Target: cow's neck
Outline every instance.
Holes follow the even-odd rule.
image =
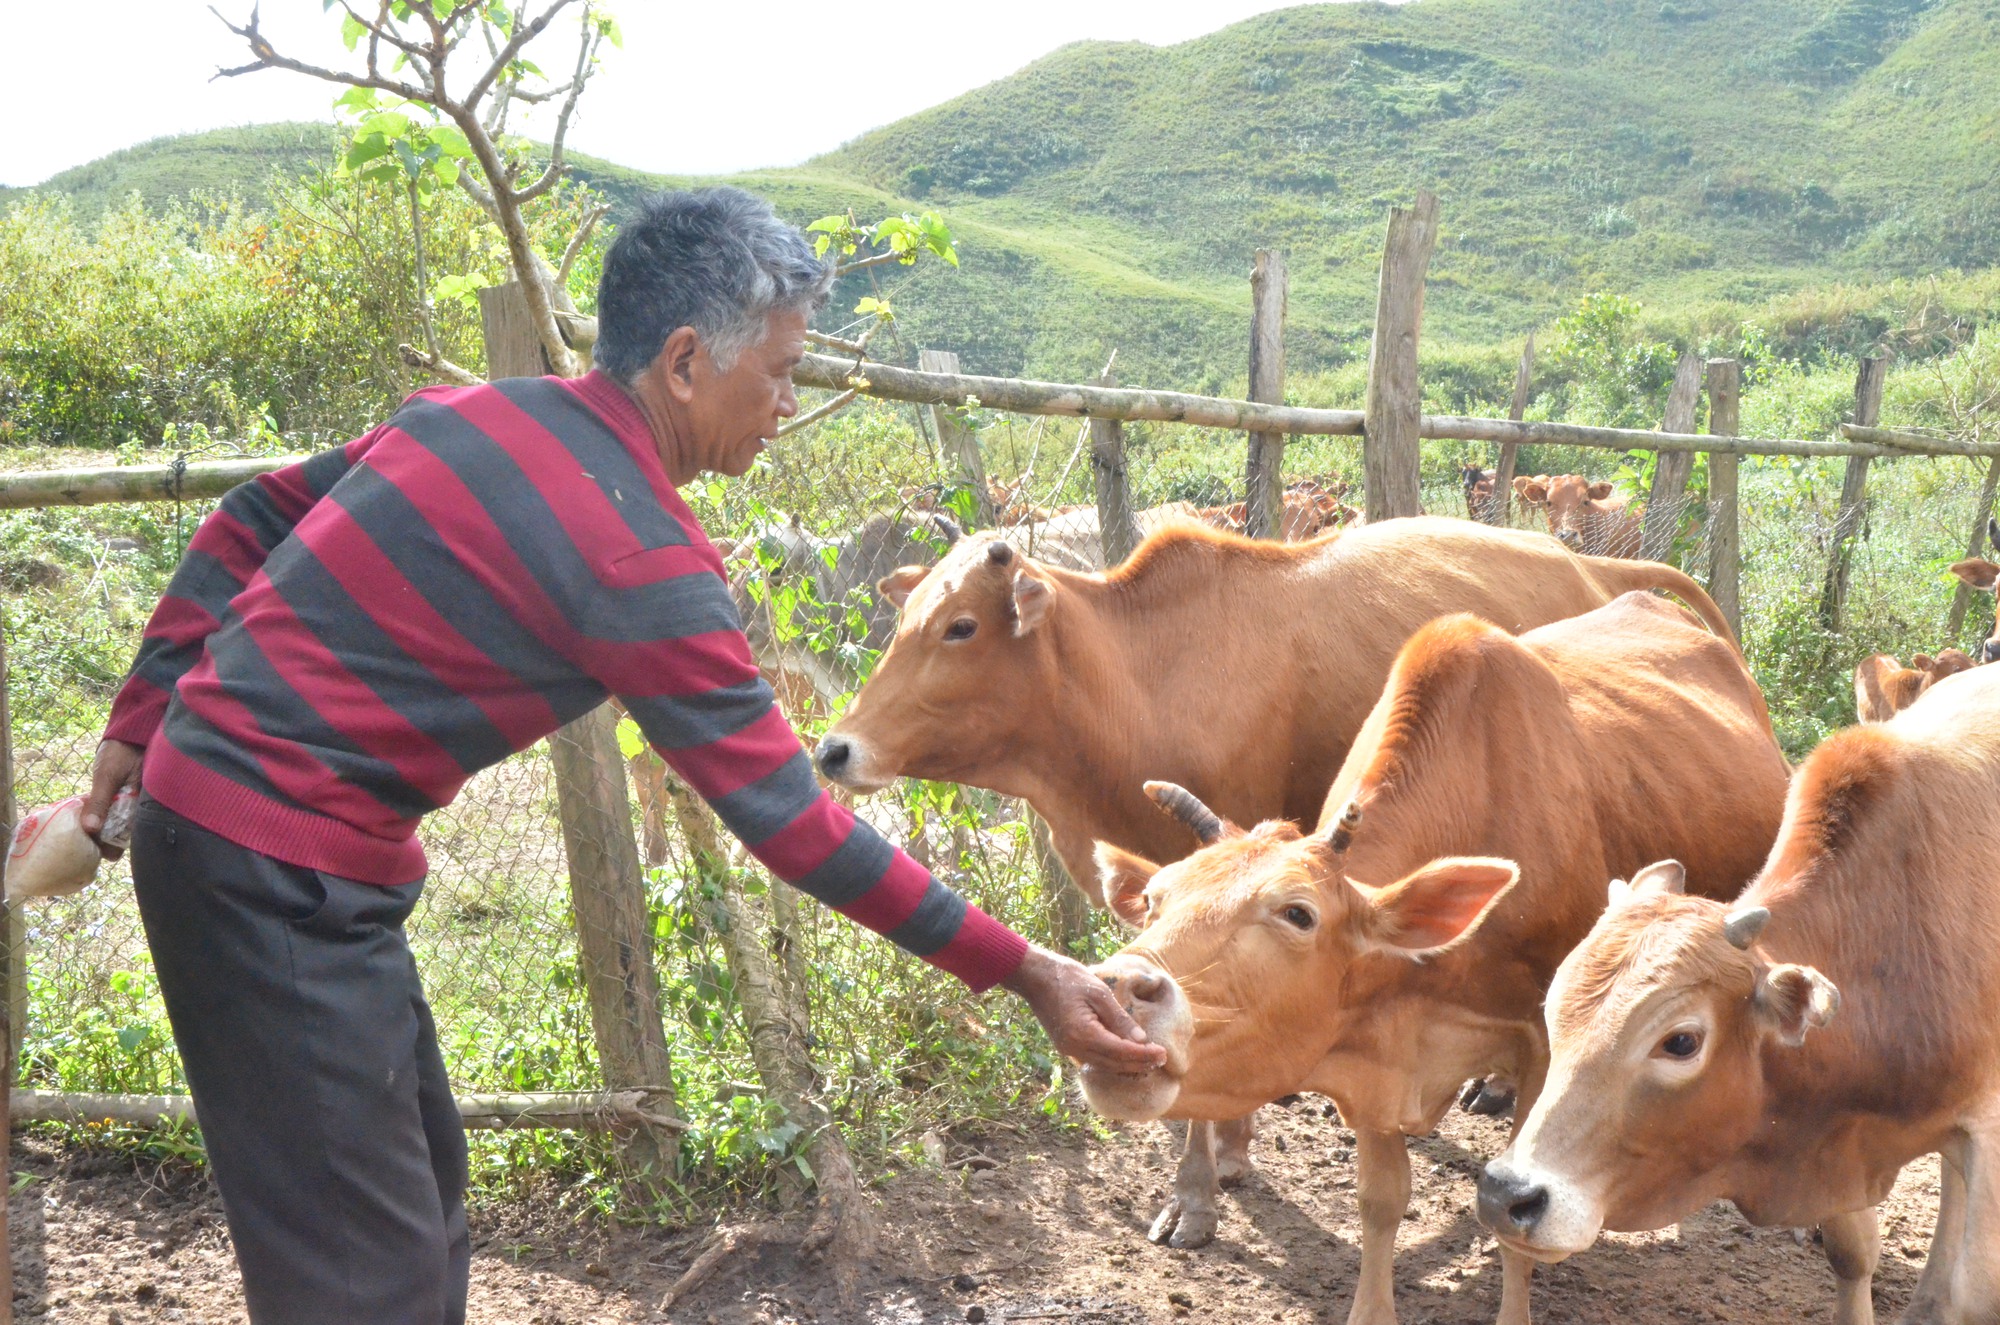
[[[1093,842],[1099,838],[1162,863],[1189,855],[1198,845],[1186,829],[1164,816],[1142,791],[1145,780],[1166,780],[1184,785],[1225,816],[1246,824],[1281,815],[1310,820],[1318,804],[1288,805],[1285,795],[1293,777],[1287,734],[1262,727],[1251,715],[1289,711],[1280,698],[1290,670],[1275,663],[1291,653],[1288,623],[1251,642],[1231,633],[1234,610],[1296,567],[1297,560],[1273,557],[1269,549],[1243,549],[1203,542],[1148,560],[1143,574],[1128,578],[1051,572],[1057,585],[1049,636],[1057,645],[1051,721],[1034,724],[1039,736],[1015,751],[1025,799],[1050,823],[1055,846],[1072,873],[1089,869]],[[1330,780],[1340,752],[1330,753],[1325,782]]]

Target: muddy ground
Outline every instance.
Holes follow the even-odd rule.
[[[661,1298],[704,1245],[708,1229],[672,1234],[574,1222],[516,1205],[477,1211],[470,1319],[476,1325],[582,1325],[673,1320],[691,1325],[938,1325],[955,1322],[1091,1325],[1345,1321],[1359,1256],[1350,1138],[1315,1096],[1264,1111],[1258,1172],[1225,1199],[1222,1225],[1211,1247],[1188,1253],[1149,1245],[1145,1228],[1170,1182],[1176,1149],[1165,1126],[1130,1126],[1106,1142],[1042,1130],[990,1130],[947,1137],[947,1162],[983,1154],[992,1169],[922,1167],[884,1180],[873,1193],[882,1230],[877,1254],[859,1269],[859,1296],[841,1299],[826,1266],[801,1259],[793,1249],[803,1222],[762,1224],[762,1239],[727,1257],[704,1287],[666,1313]],[[17,1311],[27,1320],[122,1325],[171,1321],[213,1325],[246,1320],[217,1201],[200,1172],[63,1149],[29,1137],[16,1142],[15,1173],[35,1175],[13,1197]],[[1539,1321],[1661,1325],[1691,1321],[1828,1321],[1833,1282],[1810,1232],[1750,1228],[1728,1207],[1715,1207],[1662,1234],[1611,1236],[1589,1253],[1535,1275]],[[1454,1114],[1438,1135],[1413,1143],[1415,1201],[1400,1242],[1397,1281],[1402,1322],[1492,1322],[1498,1306],[1499,1256],[1468,1210],[1478,1161],[1503,1147],[1503,1125]],[[1906,1302],[1926,1251],[1937,1198],[1935,1159],[1911,1167],[1885,1207],[1876,1309],[1887,1320]]]

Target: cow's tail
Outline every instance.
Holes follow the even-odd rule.
[[[1696,581],[1674,567],[1657,562],[1589,556],[1580,556],[1590,567],[1594,577],[1614,594],[1638,590],[1662,590],[1677,598],[1700,618],[1711,632],[1729,643],[1741,655],[1741,646],[1729,622],[1718,605]]]

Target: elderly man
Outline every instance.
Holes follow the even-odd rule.
[[[774,873],[979,990],[1001,984],[1024,997],[1062,1051],[1103,1067],[1143,1071],[1162,1056],[1080,964],[1037,948],[972,906],[827,797],[752,660],[717,555],[678,491],[699,472],[743,475],[796,404],[790,379],[831,278],[804,238],[751,194],[721,189],[654,197],[611,245],[601,282],[596,370],[580,380],[525,379],[417,392],[390,421],[343,447],[235,489],[198,531],[151,623],[101,744],[84,826],[94,833],[119,786],[143,786],[132,844],[134,881],[158,976],[225,1205],[253,1322],[436,1325],[464,1320],[468,1269],[464,1137],[403,928],[427,869],[416,826],[476,773],[617,695],[656,748]]]

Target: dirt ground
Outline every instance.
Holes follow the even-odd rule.
[[[664,1321],[696,1325],[941,1325],[946,1322],[1088,1325],[1345,1321],[1359,1256],[1350,1135],[1310,1096],[1263,1111],[1257,1172],[1227,1198],[1216,1242],[1192,1253],[1149,1245],[1145,1228],[1171,1181],[1176,1145],[1164,1125],[1131,1126],[1106,1143],[1044,1130],[995,1130],[946,1138],[947,1164],[983,1155],[993,1168],[919,1168],[881,1182],[874,1193],[882,1238],[851,1299],[835,1293],[827,1267],[802,1260],[793,1249],[804,1223],[763,1224],[764,1235],[725,1259],[707,1283],[668,1313],[658,1310],[664,1293],[705,1244],[706,1229],[677,1235],[574,1223],[510,1205],[476,1212],[470,1319],[476,1325],[578,1325]],[[12,1199],[17,1309],[26,1320],[124,1325],[170,1321],[214,1325],[245,1320],[218,1203],[200,1173],[55,1148],[31,1138],[16,1141],[15,1172],[36,1175]],[[1721,1205],[1658,1235],[1612,1235],[1590,1252],[1535,1275],[1538,1320],[1650,1325],[1697,1321],[1828,1321],[1833,1280],[1810,1232],[1751,1228]],[[1504,1145],[1504,1125],[1454,1114],[1438,1135],[1412,1143],[1415,1201],[1399,1246],[1397,1281],[1402,1322],[1491,1322],[1498,1308],[1499,1256],[1469,1211],[1476,1165]],[[1937,1199],[1936,1160],[1913,1165],[1883,1209],[1883,1259],[1876,1281],[1877,1311],[1890,1320],[1908,1298],[1926,1252]]]

